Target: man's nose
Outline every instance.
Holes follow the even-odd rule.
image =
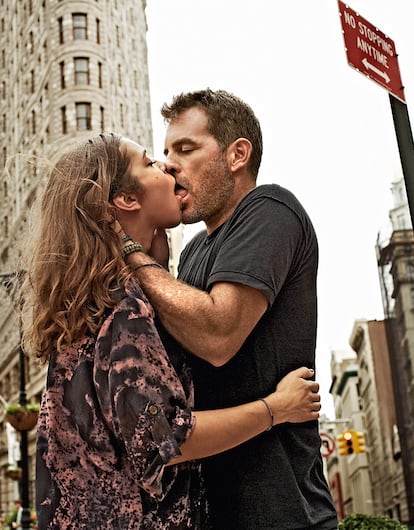
[[[166,168],[166,171],[172,175],[173,175],[174,177],[177,172],[177,165],[169,158],[167,158],[164,163]]]

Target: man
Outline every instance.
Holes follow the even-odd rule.
[[[271,390],[280,378],[291,370],[303,365],[314,368],[317,318],[316,282],[318,259],[317,239],[310,219],[297,199],[288,191],[276,185],[255,186],[262,155],[262,138],[260,126],[251,108],[238,98],[226,92],[207,90],[176,96],[170,105],[165,104],[160,112],[168,123],[164,151],[167,169],[176,179],[176,193],[180,196],[183,223],[205,222],[206,230],[198,234],[186,247],[181,256],[178,281],[156,267],[141,267],[136,272],[167,333],[163,338],[170,352],[173,348],[172,337],[195,356],[190,356],[196,389],[196,409],[206,409],[230,406],[246,402]],[[215,529],[229,530],[272,529],[278,530],[297,529],[331,530],[337,527],[335,508],[323,474],[317,421],[298,425],[283,424],[232,450],[204,461],[203,470]],[[141,252],[130,256],[134,264],[148,263],[151,259]],[[154,249],[153,255],[161,260],[160,252]]]

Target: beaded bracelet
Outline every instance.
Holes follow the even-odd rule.
[[[271,418],[271,425],[265,430],[270,431],[274,425],[274,419],[273,412],[270,406],[267,401],[263,398],[259,398],[259,400],[263,402],[267,408]]]
[[[138,264],[136,265],[131,267],[134,272],[141,268],[146,267],[155,267],[159,268],[164,269],[161,264],[154,262],[150,262],[152,263],[148,263]]]
[[[143,251],[143,249],[142,245],[138,242],[134,242],[129,244],[128,244],[121,249],[121,254],[123,258],[132,253],[137,252]]]

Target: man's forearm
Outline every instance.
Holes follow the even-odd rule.
[[[153,267],[139,267],[135,272],[145,293],[153,306],[158,316],[169,333],[187,349],[196,355],[215,365],[221,365],[228,361],[235,352],[229,351],[230,345],[226,339],[229,335],[226,325],[226,315],[217,314],[218,308],[214,306],[214,301],[208,293],[186,284],[176,279],[167,271]],[[153,262],[152,258],[140,251],[130,256],[128,261],[132,266]]]

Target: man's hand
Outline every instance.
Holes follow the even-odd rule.
[[[273,411],[274,425],[286,422],[295,423],[299,423],[318,419],[321,408],[319,390],[319,383],[309,380],[314,374],[313,370],[303,367],[291,372],[284,377],[278,384],[275,392],[266,397],[266,400]]]

